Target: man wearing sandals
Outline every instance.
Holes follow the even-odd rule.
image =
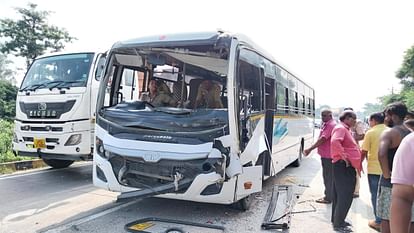
[[[316,148],[318,148],[318,153],[321,157],[322,170],[323,176],[323,180],[325,188],[325,193],[324,191],[325,196],[317,200],[315,202],[328,204],[332,202],[332,186],[333,182],[332,173],[332,165],[331,150],[330,146],[331,142],[331,133],[336,124],[332,116],[332,110],[326,109],[321,111],[322,124],[318,140],[310,147],[304,150],[304,155],[306,156],[310,154],[310,152]]]
[[[353,111],[347,110],[340,114],[340,123],[336,125],[332,132],[331,141],[331,151],[333,167],[333,199],[331,221],[335,231],[346,232],[351,232],[350,223],[346,222],[345,220],[352,203],[356,180],[356,175],[360,175],[362,167],[361,164],[361,151],[350,130],[356,124],[356,115]]]

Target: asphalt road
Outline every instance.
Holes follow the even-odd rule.
[[[97,211],[112,204],[117,194],[95,188],[92,184],[92,167],[90,162],[86,163],[79,163],[65,169],[55,170],[48,168],[34,170],[26,172],[21,172],[10,175],[0,176],[0,233],[23,232],[37,232],[44,228],[58,224],[64,221],[69,221],[74,217],[83,217],[89,215],[89,211]]]
[[[287,168],[275,177],[265,181],[263,192],[254,195],[251,209],[244,212],[231,206],[199,203],[157,198],[152,198],[124,203],[115,203],[117,193],[115,193],[95,188],[92,184],[91,176],[92,168],[91,163],[81,163],[62,170],[43,169],[5,176],[0,176],[0,233],[21,232],[124,232],[124,224],[143,218],[154,217],[217,225],[225,227],[226,232],[261,232],[260,226],[263,220],[271,198],[271,194],[274,184],[295,184],[294,194],[300,195],[316,174],[320,168],[317,160],[309,158],[304,160],[300,168]]]

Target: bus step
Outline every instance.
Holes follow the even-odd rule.
[[[261,226],[264,230],[273,229],[286,229],[290,228],[291,213],[292,211],[294,202],[293,197],[293,187],[290,185],[275,185],[272,192],[272,197],[268,208],[263,222]]]

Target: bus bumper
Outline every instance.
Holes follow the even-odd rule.
[[[174,192],[157,195],[158,197],[194,201],[199,202],[223,204],[230,204],[247,196],[252,193],[260,192],[262,187],[262,166],[253,166],[251,167],[245,167],[242,174],[236,176],[224,181],[221,175],[215,172],[199,174],[193,180],[187,189],[181,193]],[[137,192],[138,189],[120,184],[116,177],[112,167],[109,161],[95,154],[93,168],[93,182],[95,186],[117,192],[121,192],[125,196],[134,197],[131,195],[125,195],[125,193],[137,193],[138,196],[141,192]],[[246,188],[245,182],[251,184],[251,186]]]

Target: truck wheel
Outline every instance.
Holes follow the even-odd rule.
[[[55,169],[65,168],[71,165],[74,161],[72,160],[65,160],[49,159],[43,159],[44,162],[51,167]]]

